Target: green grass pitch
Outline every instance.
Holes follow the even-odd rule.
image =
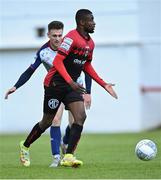
[[[84,164],[81,168],[69,168],[63,167],[53,168],[49,168],[52,158],[51,160],[50,142],[49,135],[42,135],[40,139],[35,142],[30,149],[31,162],[31,166],[27,168],[22,166],[19,161],[19,141],[25,139],[26,135],[0,135],[0,179],[161,179],[161,131],[153,131],[151,132],[136,133],[120,134],[83,134],[76,153],[77,158],[83,160]],[[138,141],[147,137],[157,143],[158,152],[157,157],[153,160],[146,162],[137,159],[134,153],[135,146]]]

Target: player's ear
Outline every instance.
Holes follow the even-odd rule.
[[[80,20],[80,25],[83,26],[84,26],[85,22],[84,20]]]

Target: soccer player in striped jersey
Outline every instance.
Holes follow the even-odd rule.
[[[93,41],[89,34],[94,32],[95,26],[94,17],[91,11],[87,9],[81,9],[77,11],[75,18],[77,26],[76,29],[72,30],[64,37],[53,62],[53,65],[46,76],[44,82],[44,97],[43,116],[41,120],[37,123],[36,123],[23,144],[26,149],[30,147],[32,143],[38,139],[45,130],[51,126],[53,118],[54,118],[62,102],[70,111],[74,117],[74,121],[71,127],[70,132],[67,150],[65,155],[61,161],[60,165],[67,167],[77,167],[83,165],[82,161],[77,159],[74,155],[78,143],[80,139],[86,117],[86,114],[82,94],[86,93],[86,89],[80,85],[76,82],[82,71],[86,72],[93,79],[101,86],[113,97],[117,99],[117,95],[113,89],[114,84],[108,83],[101,79],[94,69],[92,65],[92,61],[94,46],[95,46]],[[24,155],[24,161],[29,161],[28,157]]]
[[[62,22],[58,21],[54,21],[48,24],[48,35],[49,41],[42,46],[38,51],[35,58],[35,62],[28,67],[24,73],[22,73],[20,77],[14,86],[6,92],[5,99],[7,99],[9,94],[13,93],[19,88],[25,84],[31,77],[34,73],[37,68],[42,64],[43,64],[46,70],[49,71],[49,69],[53,66],[52,62],[56,55],[58,47],[59,47],[62,41],[63,31],[64,26]],[[50,129],[51,144],[51,148],[53,157],[53,161],[50,167],[56,167],[59,165],[60,161],[60,152],[61,134],[60,127],[64,106],[65,105],[61,104],[57,113],[53,120],[52,125]],[[90,107],[91,101],[91,95],[90,97],[91,89],[91,79],[86,73],[85,75],[85,81],[87,92],[88,93],[84,96],[84,100],[86,108]],[[70,132],[70,128],[73,122],[73,117],[71,113],[69,111],[69,124],[66,129],[66,132],[63,138],[62,145],[63,151],[64,151],[68,143],[69,136]],[[26,166],[30,166],[30,162],[29,161],[25,161],[24,158],[23,154],[27,152],[28,155],[28,151],[25,151],[25,148],[24,151],[22,149],[21,158],[22,163]],[[79,83],[83,84],[82,83],[81,77],[78,78]],[[21,144],[22,148],[23,144]]]

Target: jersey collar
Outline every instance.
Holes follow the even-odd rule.
[[[50,39],[48,42],[48,45],[50,48],[51,49],[54,51],[58,51],[54,49],[53,49],[50,43]]]

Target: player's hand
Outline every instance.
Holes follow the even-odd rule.
[[[113,90],[112,86],[115,86],[115,84],[107,83],[104,87],[107,92],[113,97],[116,99],[118,99],[118,97],[114,90]]]
[[[16,87],[13,87],[7,91],[5,95],[5,99],[8,99],[8,95],[14,93],[16,91]]]
[[[69,83],[71,84],[70,85],[73,90],[83,94],[87,93],[85,88],[79,84],[73,81]]]
[[[90,109],[91,105],[91,95],[89,94],[83,94],[84,104],[86,109]]]

